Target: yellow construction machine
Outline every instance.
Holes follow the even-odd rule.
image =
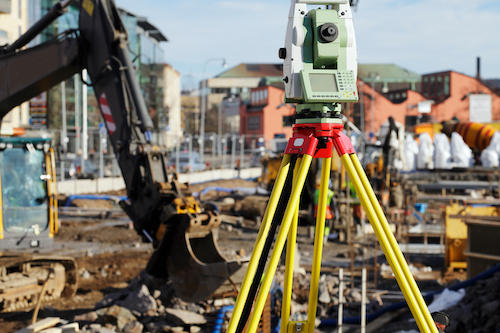
[[[4,251],[0,257],[0,311],[10,311],[32,307],[43,292],[43,300],[73,295],[77,287],[77,275],[75,261],[71,258],[31,254],[26,250],[21,254],[11,250],[50,248],[58,227],[55,161],[50,138],[34,137],[0,137],[0,250]]]

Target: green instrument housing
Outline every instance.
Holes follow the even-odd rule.
[[[309,11],[304,20],[305,37],[303,47],[303,68],[300,73],[303,95],[303,100],[287,99],[287,102],[300,103],[297,107],[298,115],[306,110],[319,114],[316,122],[323,122],[322,110],[328,110],[329,112],[340,113],[339,103],[346,102],[358,102],[358,95],[354,71],[347,69],[347,57],[348,33],[344,18],[340,17],[337,10],[330,10],[319,9]],[[327,25],[334,25],[335,36],[332,41],[327,41],[322,35],[322,29]],[[304,118],[301,122],[314,120]]]

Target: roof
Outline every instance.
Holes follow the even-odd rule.
[[[500,79],[486,79],[482,81],[491,89],[500,89]]]
[[[421,79],[421,75],[417,73],[402,67],[395,64],[358,64],[358,77],[362,80],[366,82],[372,82],[376,81],[389,83],[392,82],[419,82]]]
[[[218,78],[228,78],[257,77],[282,77],[283,69],[283,64],[279,63],[268,64],[248,63],[242,63],[229,69],[216,76]]]
[[[159,29],[149,22],[146,18],[140,17],[138,19],[138,26],[149,33],[149,37],[150,36],[155,39],[159,42],[167,42],[168,40]]]
[[[137,18],[137,25],[147,32],[149,36],[159,42],[167,42],[168,40],[166,37],[158,28],[148,21],[146,17],[142,17],[135,14],[123,8],[119,8],[119,11],[123,14],[125,14]]]

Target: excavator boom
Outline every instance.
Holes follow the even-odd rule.
[[[167,149],[151,145],[151,132],[153,125],[146,106],[128,50],[127,34],[113,0],[83,0],[79,2],[79,26],[77,30],[62,33],[53,40],[29,49],[20,49],[62,13],[71,1],[65,1],[58,4],[44,17],[15,42],[9,46],[0,48],[0,117],[5,116],[11,108],[46,90],[52,86],[86,69],[91,82],[85,82],[93,87],[109,138],[126,186],[128,199],[119,203],[134,223],[135,230],[147,241],[151,241],[156,249],[148,265],[149,272],[157,276],[177,281],[179,296],[191,300],[203,299],[227,284],[226,280],[234,273],[241,270],[242,262],[228,262],[218,251],[212,232],[220,223],[220,218],[215,211],[201,209],[199,203],[181,191],[173,175],[167,173]],[[183,283],[187,276],[190,283]]]

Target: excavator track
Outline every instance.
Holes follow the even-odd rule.
[[[76,293],[77,287],[77,275],[76,262],[71,258],[67,257],[47,256],[10,253],[2,253],[0,259],[0,312],[9,312],[22,310],[31,308],[35,306],[45,285],[42,302],[56,299],[62,297],[71,297]]]

